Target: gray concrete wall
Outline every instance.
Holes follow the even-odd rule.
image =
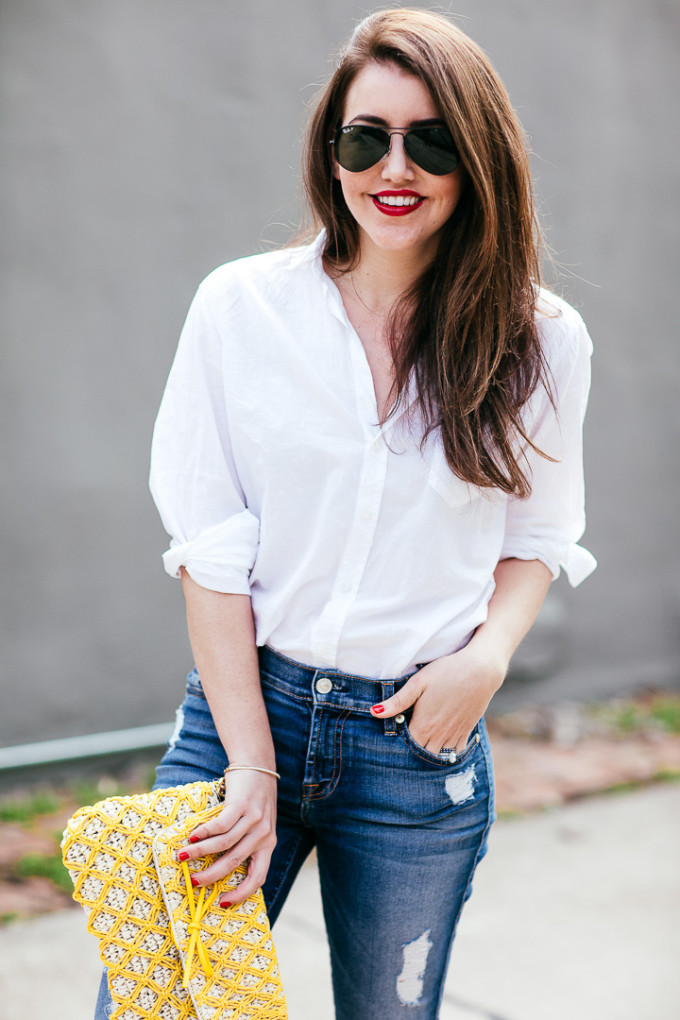
[[[349,0],[235,3],[230,0],[0,0],[0,170],[2,175],[0,277],[2,481],[2,706],[0,743],[8,744],[162,721],[171,716],[190,662],[179,586],[164,576],[159,558],[166,541],[146,489],[150,431],[186,308],[199,281],[217,263],[286,240],[298,216],[296,175],[305,106],[330,68],[328,57],[366,8]],[[507,697],[552,697],[629,688],[641,682],[678,682],[678,450],[677,257],[679,8],[672,0],[648,0],[643,9],[628,0],[458,0],[453,7],[462,26],[491,53],[533,142],[537,183],[549,241],[564,272],[561,289],[581,308],[595,341],[594,386],[587,433],[589,524],[586,543],[600,559],[600,570],[576,592],[557,582],[539,629],[520,657],[520,673],[546,672],[540,683],[510,686]]]

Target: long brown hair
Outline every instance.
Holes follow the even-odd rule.
[[[523,428],[521,409],[540,381],[550,390],[535,322],[535,308],[540,280],[539,245],[528,158],[522,131],[504,87],[480,47],[444,17],[423,10],[397,9],[373,13],[359,24],[342,53],[338,67],[317,101],[307,132],[303,180],[316,227],[326,227],[325,260],[337,272],[350,270],[359,262],[359,229],[344,201],[339,181],[334,177],[331,139],[341,124],[346,95],[357,74],[369,63],[393,64],[424,81],[453,137],[466,175],[462,195],[442,234],[436,258],[392,311],[390,329],[397,401],[403,398],[412,371],[417,385],[415,405],[425,424],[423,443],[432,431],[440,427],[445,455],[452,470],[467,483],[525,497],[531,492],[530,478],[521,465],[521,449],[531,443]]]

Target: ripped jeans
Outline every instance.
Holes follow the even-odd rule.
[[[260,650],[261,680],[281,775],[278,798],[277,843],[263,891],[273,925],[298,872],[312,848],[316,846],[324,913],[331,955],[336,1020],[436,1020],[453,939],[462,907],[470,894],[473,872],[486,850],[487,833],[494,817],[491,755],[483,719],[454,763],[448,754],[434,755],[415,742],[408,729],[408,716],[379,720],[370,715],[370,706],[392,694],[407,680],[379,681],[301,665],[266,648]],[[228,765],[196,670],[189,673],[185,698],[178,713],[178,724],[157,771],[156,789],[219,776]],[[109,1017],[110,1000],[104,979],[94,1020]]]

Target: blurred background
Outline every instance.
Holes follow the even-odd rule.
[[[199,282],[216,264],[286,243],[301,218],[298,172],[301,139],[311,101],[333,66],[333,53],[371,6],[348,0],[0,0],[0,639],[0,1016],[5,1020],[44,1015],[46,987],[53,1015],[89,1020],[101,970],[96,947],[78,911],[67,911],[72,885],[60,862],[59,832],[76,805],[144,785],[166,737],[191,664],[180,586],[165,575],[160,558],[168,543],[146,487],[151,430],[186,311]],[[599,570],[575,592],[560,578],[493,705],[492,733],[500,820],[462,921],[442,1007],[442,1020],[622,1020],[678,1017],[678,799],[680,768],[680,504],[677,313],[680,170],[680,6],[676,0],[419,0],[450,15],[491,55],[528,132],[544,233],[554,257],[549,281],[582,312],[594,340],[593,387],[586,432],[588,527],[583,542],[599,558]],[[292,1018],[332,1016],[327,952],[314,867],[304,868],[275,931]],[[35,980],[36,945],[40,950],[40,981]]]
[[[152,426],[185,313],[199,281],[218,263],[285,243],[300,219],[298,169],[301,137],[310,101],[332,67],[332,54],[367,8],[350,0],[240,3],[225,0],[0,0],[2,232],[0,265],[2,488],[2,691],[0,747],[163,724],[171,719],[191,663],[179,584],[164,575],[160,558],[167,542],[147,490],[148,453]],[[677,322],[679,149],[677,131],[680,19],[675,0],[541,0],[456,0],[455,4],[421,4],[448,12],[493,58],[530,137],[543,227],[556,262],[551,282],[582,312],[595,343],[593,390],[586,431],[588,529],[583,542],[599,558],[599,570],[574,593],[563,579],[554,585],[536,630],[520,651],[513,674],[498,699],[501,705],[601,697],[646,687],[679,685],[680,562],[676,529],[680,506]]]

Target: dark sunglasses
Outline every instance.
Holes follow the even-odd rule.
[[[409,130],[398,129],[390,130],[375,126],[353,124],[341,127],[331,141],[337,161],[346,171],[361,172],[375,165],[390,151],[392,135],[397,134],[403,136],[405,152],[411,160],[426,172],[435,175],[443,175],[453,172],[461,161],[448,128],[439,126],[413,128]]]

